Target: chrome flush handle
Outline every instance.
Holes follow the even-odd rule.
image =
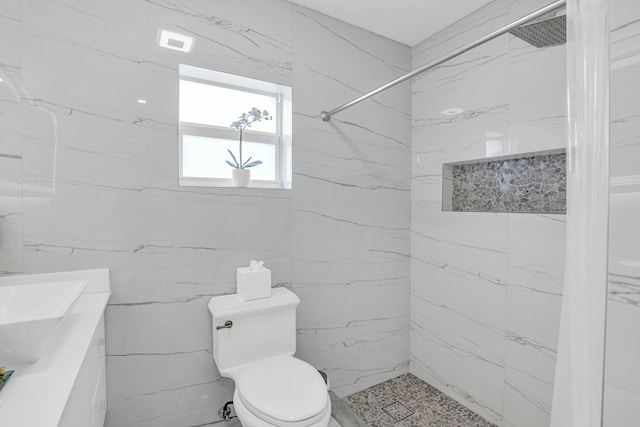
[[[216,329],[218,330],[223,329],[227,329],[232,327],[233,326],[233,322],[229,320],[225,322],[223,326],[217,326]]]

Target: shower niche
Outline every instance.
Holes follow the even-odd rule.
[[[538,213],[551,214],[566,214],[566,154],[564,149],[486,159],[482,159],[443,164],[443,211],[468,212]]]

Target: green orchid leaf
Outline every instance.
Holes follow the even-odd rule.
[[[243,168],[249,163],[252,157],[251,155],[243,164],[242,167]]]
[[[259,160],[257,160],[255,161],[250,163],[243,167],[244,169],[249,168],[262,164],[263,162]]]
[[[227,150],[231,156],[235,165],[231,165],[236,168],[240,168],[240,165],[235,156],[231,150]],[[228,160],[227,163],[229,163]]]

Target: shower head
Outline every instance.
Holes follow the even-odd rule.
[[[563,11],[548,18],[515,28],[509,32],[515,36],[538,48],[559,45],[566,43],[566,15]]]

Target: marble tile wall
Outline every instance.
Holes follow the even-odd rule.
[[[566,143],[565,46],[537,49],[512,36],[502,36],[438,67],[416,79],[412,85],[411,334],[411,372],[497,425],[508,426],[548,426],[551,404],[564,263],[565,215],[468,212],[442,212],[442,164],[564,148]],[[545,5],[546,1],[496,0],[413,48],[413,68],[417,67]],[[452,116],[441,113],[454,108],[463,109],[461,113]]]
[[[295,123],[293,210],[293,289],[303,300],[298,313],[299,337],[299,355],[327,371],[337,395],[344,396],[408,371],[410,178],[410,87],[407,83],[335,116],[327,123],[316,119],[320,111],[331,109],[410,70],[410,52],[408,48],[356,29],[342,22],[328,19],[307,9],[294,7],[294,32],[293,69]]]
[[[216,410],[232,396],[233,383],[220,377],[211,357],[211,322],[206,305],[211,296],[235,291],[235,267],[260,258],[273,272],[273,281],[292,288],[303,299],[298,311],[298,356],[327,371],[337,394],[344,395],[408,371],[410,98],[407,84],[327,123],[318,120],[318,113],[405,72],[410,66],[410,48],[280,0],[204,1],[143,1],[1,0],[0,29],[3,39],[16,41],[0,47],[0,121],[2,128],[0,211],[2,271],[32,273],[109,267],[114,295],[107,310],[108,426],[153,426],[204,425],[217,420]],[[180,62],[292,86],[294,99],[294,190],[178,187],[177,182],[177,66]],[[190,55],[157,47],[156,41],[159,28],[195,36],[195,49]],[[18,94],[6,90],[9,82]]]
[[[20,8],[21,0],[1,0],[0,5],[0,38],[3,42],[3,46],[0,50],[0,115],[0,274],[9,274],[22,272],[22,189],[21,184],[22,162],[22,152],[20,136],[20,109],[21,97],[20,48],[21,44],[20,29]]]
[[[637,363],[640,358],[640,339],[633,326],[640,322],[640,232],[637,222],[640,212],[640,111],[637,100],[640,95],[637,79],[640,74],[640,4],[631,0],[611,0],[609,4],[611,64],[610,79],[610,171],[609,270],[606,334],[605,378],[603,427],[630,427],[636,425],[640,417],[640,370]]]

